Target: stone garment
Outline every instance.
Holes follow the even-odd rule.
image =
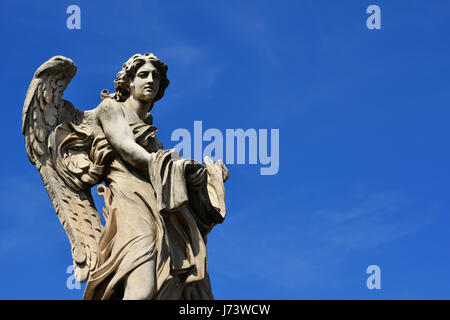
[[[124,281],[129,273],[138,266],[151,259],[156,257],[156,273],[157,285],[155,299],[213,299],[207,267],[206,235],[215,223],[222,221],[209,202],[205,183],[206,175],[204,166],[186,181],[185,174],[186,163],[193,160],[181,159],[175,149],[163,150],[160,142],[156,137],[156,127],[142,123],[131,124],[137,142],[154,156],[154,160],[150,163],[148,172],[140,172],[126,164],[119,155],[115,155],[109,166],[104,185],[98,185],[98,193],[104,197],[105,205],[103,212],[106,223],[99,242],[98,262],[96,268],[90,272],[83,299],[122,299],[124,288]],[[190,205],[190,201],[197,208],[197,214]]]

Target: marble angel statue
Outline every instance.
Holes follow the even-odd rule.
[[[26,150],[31,163],[36,166],[59,219],[70,241],[76,279],[80,282],[87,281],[83,299],[213,299],[207,265],[206,237],[215,225],[223,222],[225,217],[224,182],[228,177],[228,170],[220,159],[215,163],[205,156],[205,165],[193,160],[182,159],[175,149],[164,150],[160,141],[156,136],[157,128],[153,126],[150,112],[155,102],[162,98],[169,83],[166,65],[155,56],[147,53],[134,55],[125,63],[114,81],[115,94],[103,89],[101,95],[102,101],[95,109],[84,111],[77,109],[68,101],[62,99],[63,93],[76,72],[74,61],[62,56],[55,56],[40,66],[35,73],[27,92],[22,115],[22,132],[25,137]],[[103,196],[105,204],[102,212],[105,222],[103,226],[91,194],[91,188],[96,185],[99,196]]]

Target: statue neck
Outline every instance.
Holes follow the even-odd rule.
[[[144,120],[147,114],[150,110],[152,106],[152,101],[149,102],[143,101],[136,99],[131,95],[130,96],[125,102],[124,100],[124,105],[128,110],[132,111],[142,120]]]

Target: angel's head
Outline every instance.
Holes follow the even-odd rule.
[[[162,98],[169,83],[167,76],[168,67],[154,55],[150,53],[143,54],[136,54],[123,64],[122,69],[116,76],[116,80],[114,81],[116,93],[116,99],[119,101],[125,101],[130,95],[139,100],[149,102],[155,102]]]

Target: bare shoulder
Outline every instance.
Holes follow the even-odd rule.
[[[124,116],[122,108],[119,102],[116,101],[112,99],[106,98],[108,99],[105,99],[95,108],[97,116],[100,120],[100,121],[113,119],[118,117],[122,117]]]

